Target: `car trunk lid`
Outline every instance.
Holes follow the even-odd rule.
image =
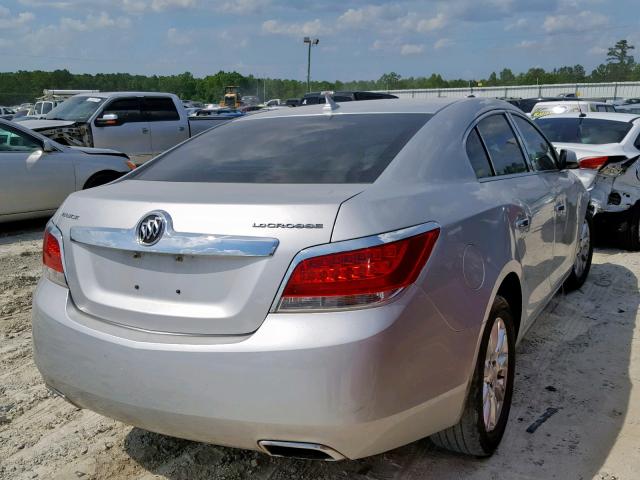
[[[304,248],[329,242],[333,225],[341,203],[363,190],[363,185],[218,184],[138,181],[130,180],[74,194],[67,200],[55,220],[63,232],[66,276],[73,301],[80,310],[109,322],[143,330],[198,335],[238,335],[255,331],[266,317],[284,275],[295,254]],[[141,245],[137,238],[139,222],[151,212],[159,212],[167,218],[166,228],[158,242],[149,246]]]

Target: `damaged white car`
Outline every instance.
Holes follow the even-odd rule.
[[[570,149],[576,153],[580,168],[575,171],[592,195],[590,207],[597,230],[603,238],[609,232],[614,232],[624,243],[627,248],[640,251],[640,116],[631,113],[593,113],[550,116],[536,120],[537,124],[557,149]]]

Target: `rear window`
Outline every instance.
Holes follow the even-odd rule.
[[[629,132],[632,127],[632,123],[612,120],[581,118],[545,118],[536,120],[536,123],[551,142],[566,143],[588,144],[592,145],[614,143],[620,143]]]
[[[324,115],[280,117],[245,120],[224,124],[199,136],[133,172],[128,178],[140,180],[178,182],[245,183],[305,183],[318,184],[373,183],[397,154],[431,116],[426,114],[345,114],[332,116]]]

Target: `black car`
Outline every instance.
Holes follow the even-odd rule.
[[[365,100],[388,99],[395,99],[399,97],[391,94],[374,92],[358,91],[337,91],[332,95],[334,102],[358,101]],[[304,95],[300,101],[300,105],[309,105],[325,103],[325,96],[320,92],[311,92]]]

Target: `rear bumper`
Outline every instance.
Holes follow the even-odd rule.
[[[105,324],[78,311],[68,297],[68,290],[43,279],[35,292],[33,313],[34,358],[47,384],[78,405],[144,429],[182,438],[248,449],[259,449],[259,440],[309,442],[328,446],[348,458],[358,458],[389,450],[456,424],[462,411],[468,378],[471,373],[478,331],[453,332],[420,289],[410,288],[395,302],[380,308],[340,313],[269,315],[257,332],[245,337],[184,337],[150,334]]]

